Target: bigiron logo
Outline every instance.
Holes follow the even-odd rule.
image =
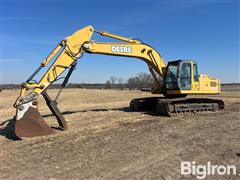
[[[182,161],[181,164],[181,175],[185,175],[184,176],[188,175],[192,175],[196,177],[196,179],[204,179],[208,176],[224,176],[222,175],[229,176],[239,176],[239,174],[237,172],[237,167],[234,165],[214,165],[210,163],[212,162],[206,162],[208,163],[204,165],[198,164],[197,165],[195,161],[190,162],[188,161]]]
[[[132,53],[132,48],[129,46],[112,46],[112,52],[119,53]]]

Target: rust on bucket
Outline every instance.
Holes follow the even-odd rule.
[[[15,133],[17,137],[21,139],[21,137],[27,137],[42,136],[52,134],[54,133],[53,129],[49,127],[42,117],[41,115],[36,108],[30,107],[29,108],[22,118],[18,120],[16,120],[15,129]]]

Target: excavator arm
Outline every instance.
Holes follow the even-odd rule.
[[[92,26],[88,26],[77,31],[63,40],[50,54],[47,58],[43,60],[39,68],[30,76],[26,82],[22,84],[21,93],[14,106],[16,107],[16,125],[15,130],[16,134],[19,138],[43,135],[52,134],[53,130],[47,125],[38,111],[38,97],[41,93],[50,109],[57,118],[60,127],[64,130],[67,128],[65,120],[57,107],[57,102],[52,100],[51,99],[46,92],[47,88],[60,77],[65,70],[70,69],[62,86],[63,87],[65,86],[76,64],[77,60],[82,56],[84,52],[88,53],[101,54],[116,56],[123,56],[137,58],[146,62],[160,90],[162,89],[162,82],[160,82],[156,75],[157,74],[163,79],[166,67],[164,61],[158,52],[154,48],[135,39],[132,39],[116,35],[102,31],[95,31]],[[91,40],[92,36],[94,32],[103,36],[110,37],[110,38],[119,40],[122,42],[95,42]],[[46,72],[42,77],[39,82],[33,81],[33,79],[41,69],[48,65],[54,57],[56,57],[54,61]]]

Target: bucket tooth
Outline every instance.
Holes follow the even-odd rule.
[[[16,120],[15,127],[15,133],[17,137],[21,139],[23,137],[31,137],[40,136],[49,135],[54,133],[53,129],[49,127],[37,109],[38,108],[29,107],[28,109],[23,116],[23,117],[18,120]]]

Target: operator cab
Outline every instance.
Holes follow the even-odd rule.
[[[198,71],[197,64],[195,61],[185,60],[176,60],[178,61],[173,61],[168,63],[166,70],[165,83],[164,82],[165,88],[164,86],[165,92],[168,92],[172,90],[180,90],[179,94],[183,94],[181,93],[185,90],[191,90],[192,88],[192,81],[198,82]],[[193,75],[193,79],[192,77]]]

